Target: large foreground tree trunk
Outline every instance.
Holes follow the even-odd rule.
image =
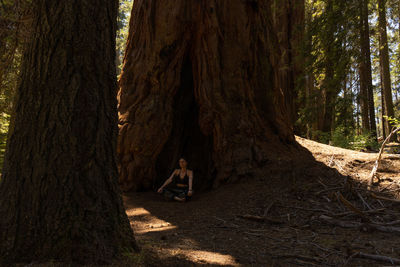
[[[289,89],[279,82],[278,68],[281,58],[277,37],[274,35],[270,7],[272,1],[212,0],[208,1],[176,0],[172,1],[136,0],[133,6],[127,50],[120,83],[119,102],[119,115],[120,132],[118,148],[121,186],[126,190],[140,190],[158,186],[174,167],[180,155],[185,155],[189,162],[189,168],[193,168],[197,187],[214,185],[244,177],[264,177],[272,163],[290,157],[284,153],[296,147],[284,96]]]
[[[0,258],[3,264],[14,262],[41,262],[51,260],[82,263],[105,263],[124,252],[136,247],[135,240],[119,194],[115,156],[117,136],[117,125],[115,65],[115,33],[118,2],[109,0],[81,1],[66,0],[62,1],[34,0],[32,38],[26,50],[21,70],[22,80],[17,92],[16,110],[12,132],[9,138],[0,189]]]

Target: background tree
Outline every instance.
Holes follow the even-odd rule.
[[[115,157],[117,132],[115,50],[116,19],[118,6],[118,1],[58,1],[40,0],[34,2],[32,8],[32,35],[23,57],[21,82],[18,87],[15,114],[10,132],[0,189],[0,257],[2,263],[56,260],[83,263],[88,262],[105,263],[127,250],[135,248],[135,241],[119,195]]]
[[[382,106],[383,114],[389,117],[394,117],[394,113],[392,95],[390,73],[389,59],[389,55],[386,23],[387,25],[386,14],[386,0],[378,0],[378,15],[379,43],[380,72],[381,79],[382,93],[383,105]],[[383,116],[383,134],[384,138],[390,133],[391,129],[389,121]]]
[[[369,21],[368,17],[369,15],[368,0],[362,0],[359,7],[360,13],[359,17],[360,19],[360,53],[359,57],[360,84],[360,88],[362,104],[362,114],[363,128],[364,132],[369,133],[376,138],[376,128],[375,115],[372,79],[371,59],[370,44]]]

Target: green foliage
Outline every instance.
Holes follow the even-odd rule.
[[[400,127],[400,119],[398,118],[391,118],[393,117],[384,116],[389,122],[391,126],[398,128],[396,127]]]
[[[3,165],[4,159],[5,150],[6,146],[7,135],[10,117],[11,116],[7,114],[3,112],[4,113],[0,113],[0,173],[1,173]]]
[[[323,132],[319,130],[316,130],[312,132],[312,139],[325,144],[329,144],[330,138],[330,133]]]
[[[341,127],[337,127],[334,131],[331,136],[332,141],[332,145],[334,146],[351,149],[352,147],[353,140],[352,135],[351,135],[345,132],[348,130],[344,127],[342,125]]]
[[[125,52],[126,44],[129,31],[129,25],[130,15],[133,3],[133,0],[120,0],[119,5],[119,13],[117,21],[117,25],[118,29],[117,30],[116,47],[117,57],[116,61],[118,74],[119,74],[122,68],[124,54]]]
[[[360,134],[362,135],[358,135],[354,136],[354,140],[350,148],[356,150],[367,150],[367,151],[371,150],[375,151],[379,150],[379,145],[376,139],[377,138],[375,138],[368,134]]]
[[[346,128],[342,126],[336,128],[332,135],[332,145],[343,148],[361,151],[369,151],[373,150],[374,151],[378,150],[379,145],[375,138],[369,134],[362,134],[356,135],[354,132],[348,133]]]

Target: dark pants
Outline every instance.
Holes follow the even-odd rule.
[[[163,189],[163,192],[162,192],[165,198],[172,200],[176,197],[183,199],[189,200],[192,197],[187,196],[188,190],[188,188],[166,188],[168,189]]]

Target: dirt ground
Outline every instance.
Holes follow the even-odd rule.
[[[124,195],[126,209],[137,240],[143,250],[132,259],[139,265],[150,266],[217,266],[221,265],[234,266],[383,266],[400,265],[396,260],[400,258],[400,201],[396,202],[400,197],[400,155],[384,154],[379,171],[380,182],[374,185],[372,194],[367,189],[367,178],[377,156],[377,153],[366,153],[343,149],[321,144],[297,137],[298,142],[309,150],[319,163],[300,175],[287,173],[278,177],[265,177],[259,180],[250,180],[224,186],[212,191],[196,194],[192,201],[185,203],[167,202],[154,192],[135,193]]]

